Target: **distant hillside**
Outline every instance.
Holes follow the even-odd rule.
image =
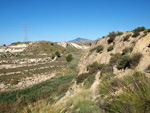
[[[57,51],[61,53],[65,51],[65,49],[61,46],[60,46],[55,43],[54,43],[47,41],[38,41],[34,42],[31,42],[27,48],[25,48],[24,53],[27,54],[31,54],[29,53],[36,54],[45,54],[43,53],[48,54],[53,54]]]
[[[92,40],[81,38],[77,38],[68,42],[72,42],[77,43],[85,44],[93,41],[90,41]]]

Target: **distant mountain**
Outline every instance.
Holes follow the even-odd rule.
[[[71,42],[84,44],[92,42],[91,40],[82,38],[77,38],[75,39],[68,42]]]

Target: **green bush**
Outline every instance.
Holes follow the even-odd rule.
[[[124,36],[123,39],[124,41],[128,41],[128,40],[130,36],[128,35]]]
[[[133,30],[134,32],[138,32],[146,30],[146,28],[142,26],[143,27],[139,27]]]
[[[93,74],[97,72],[97,71],[102,69],[103,65],[104,64],[98,64],[98,62],[94,61],[96,62],[94,62],[91,64],[87,66],[87,71],[89,71],[89,74]]]
[[[134,32],[134,35],[133,33],[132,37],[136,37],[140,35],[140,33],[138,32]]]
[[[90,50],[90,52],[92,52],[96,50],[97,53],[101,53],[100,52],[104,50],[102,49],[104,49],[102,45],[98,45],[98,46]]]
[[[130,65],[132,68],[136,67],[139,63],[142,56],[142,54],[140,53],[135,53],[131,56]]]
[[[133,49],[133,47],[125,47],[122,51],[123,56],[125,54],[131,53]]]
[[[76,77],[76,80],[77,84],[82,83],[89,75],[89,73],[83,73],[79,75]]]
[[[146,30],[145,28],[144,33],[147,33],[147,29]]]
[[[117,64],[119,59],[120,59],[121,55],[120,53],[117,53],[113,55],[110,59],[109,64],[113,66]]]
[[[102,51],[104,50],[102,49],[104,49],[102,45],[100,45],[96,47],[96,52],[99,53]]]
[[[150,29],[147,29],[147,32],[150,32]]]
[[[113,50],[114,46],[109,46],[107,49],[108,52]]]
[[[110,73],[113,74],[113,67],[110,65],[107,64],[103,65],[103,66],[101,70],[101,74],[100,72],[101,77],[106,74]]]
[[[116,33],[114,31],[109,33],[109,38],[107,42],[108,42],[108,44],[112,43],[114,40],[116,36]]]
[[[102,38],[105,38],[105,36],[102,36]]]
[[[117,69],[126,69],[124,68],[131,66],[129,65],[130,61],[130,56],[128,55],[123,55],[119,60],[117,65]]]
[[[58,57],[60,57],[60,53],[57,51],[56,50],[55,55]]]
[[[73,59],[72,54],[68,54],[68,56],[66,56],[66,58],[67,62],[71,62]]]
[[[117,31],[116,35],[119,36],[123,34],[123,32],[121,31]]]
[[[150,70],[150,64],[147,69],[148,70]]]
[[[89,75],[91,76],[88,76],[84,83],[84,86],[86,89],[92,87],[90,86],[94,83],[95,79],[95,76],[93,75]]]

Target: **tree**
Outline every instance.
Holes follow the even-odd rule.
[[[66,56],[66,58],[67,62],[71,62],[73,59],[72,54],[68,54],[68,56]]]
[[[116,33],[113,31],[114,32],[110,32],[109,35],[110,38],[108,40],[108,44],[109,44],[114,41],[115,37],[116,37]]]
[[[4,43],[3,46],[6,46]]]

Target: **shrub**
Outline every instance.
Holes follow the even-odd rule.
[[[132,37],[136,37],[140,35],[140,33],[138,32],[134,32],[134,35],[133,33]]]
[[[137,32],[138,32],[146,30],[146,28],[142,26],[143,27],[138,27],[132,31]]]
[[[108,44],[112,43],[114,40],[116,36],[116,34],[113,30],[113,32],[110,32],[109,35]]]
[[[117,31],[116,35],[117,33],[117,37],[118,36],[122,35],[124,33],[121,31]]]
[[[144,33],[147,33],[147,30],[145,28]]]
[[[128,35],[124,36],[123,39],[124,41],[128,41],[128,40],[130,36]]]
[[[112,75],[113,71],[113,67],[111,65],[105,64],[106,65],[102,65],[104,66],[102,67],[100,75],[103,76],[105,74],[111,73]]]
[[[60,53],[57,51],[56,50],[55,55],[58,57],[60,57]]]
[[[150,32],[150,29],[147,29],[147,32]]]
[[[95,80],[95,76],[93,75],[89,75],[91,76],[88,76],[84,83],[84,87],[86,88],[90,88],[92,84],[93,84]]]
[[[131,66],[129,65],[130,61],[130,56],[128,55],[123,55],[119,60],[117,65],[117,69],[126,69],[124,68]]]
[[[60,95],[66,92],[67,92],[68,88],[69,88],[69,84],[65,83],[67,84],[63,84],[58,87],[57,95]]]
[[[99,53],[104,49],[102,45],[98,45],[98,46],[90,50],[90,52],[92,52],[96,50],[97,53]]]
[[[105,36],[102,36],[102,38],[105,38]]]
[[[150,64],[147,69],[148,70],[150,70]]]
[[[98,53],[102,51],[104,49],[102,45],[100,45],[96,47],[96,52]]]
[[[66,58],[67,62],[71,62],[73,59],[72,54],[68,54],[68,56],[66,56]]]
[[[114,47],[115,46],[109,46],[107,50],[108,51],[112,51]]]
[[[109,62],[110,66],[111,64],[112,66],[117,64],[119,59],[120,59],[121,55],[120,53],[115,53],[117,54],[114,54],[111,58]]]
[[[79,75],[76,77],[76,80],[77,84],[82,83],[89,75],[89,73],[83,73]]]
[[[132,52],[133,48],[134,47],[125,47],[122,51],[123,56],[124,54],[128,54],[128,53]]]
[[[52,54],[51,58],[52,57],[53,60],[55,58],[55,54]]]
[[[97,71],[102,69],[103,65],[104,64],[98,64],[97,62],[93,62],[93,63],[87,66],[87,71],[89,71],[89,74],[93,74],[97,72]]]
[[[106,104],[105,108],[109,111],[107,112],[120,113],[149,113],[150,111],[150,82],[149,82],[150,80],[143,74],[139,72],[135,72],[130,78],[131,82],[124,80],[125,85],[123,85],[123,93],[118,96],[114,96],[111,102]]]
[[[131,60],[130,64],[132,68],[136,67],[139,63],[142,56],[142,54],[140,53],[135,53],[131,56]]]

